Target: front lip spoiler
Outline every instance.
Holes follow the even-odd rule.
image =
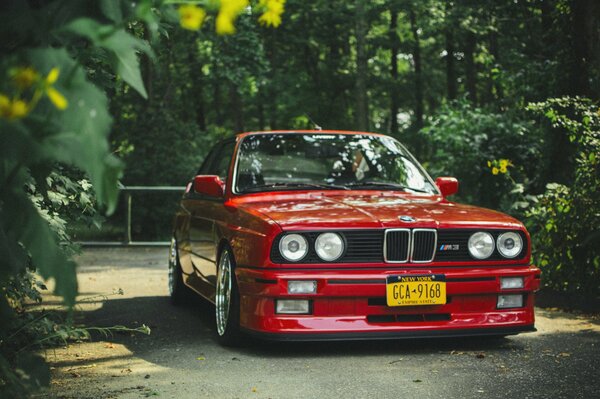
[[[520,333],[537,331],[533,324],[529,325],[512,327],[499,327],[449,330],[413,331],[357,332],[329,333],[277,333],[261,332],[242,328],[242,331],[251,336],[262,340],[286,342],[301,341],[341,341],[364,340],[379,340],[412,339],[451,338],[481,336],[498,336],[515,335]]]

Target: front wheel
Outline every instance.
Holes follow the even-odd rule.
[[[241,342],[241,336],[239,324],[240,316],[240,302],[238,286],[234,271],[235,263],[231,251],[226,248],[220,254],[217,273],[215,304],[215,310],[216,328],[218,340],[223,346],[238,346]]]

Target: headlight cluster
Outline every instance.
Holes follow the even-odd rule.
[[[322,260],[330,262],[336,260],[343,254],[345,246],[343,238],[339,234],[331,232],[327,232],[319,235],[314,242],[314,249],[316,253]],[[307,254],[309,250],[309,245],[307,240],[302,234],[291,233],[283,236],[279,243],[279,252],[287,261],[294,262],[302,260]]]
[[[505,258],[514,258],[520,254],[523,248],[523,239],[518,233],[511,231],[499,234],[495,242],[492,234],[485,232],[477,232],[471,235],[468,241],[468,249],[470,254],[477,259],[487,259],[492,255],[495,248]]]

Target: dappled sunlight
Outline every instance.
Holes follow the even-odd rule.
[[[538,309],[536,311],[536,326],[538,330],[537,334],[573,333],[584,332],[591,332],[600,333],[600,318],[597,314],[593,316],[569,313],[557,310]]]

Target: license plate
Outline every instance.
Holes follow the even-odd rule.
[[[386,297],[388,306],[409,306],[432,305],[446,304],[446,286],[445,275],[412,275],[388,276],[386,280]]]

